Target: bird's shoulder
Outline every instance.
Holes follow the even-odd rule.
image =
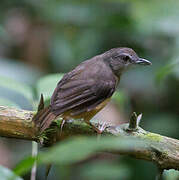
[[[107,66],[104,62],[100,57],[101,56],[96,56],[92,58],[85,61],[84,61],[77,66],[71,71],[65,74],[61,80],[60,82],[59,80],[58,86],[62,86],[67,83],[71,81],[79,80],[93,81],[91,80],[96,81],[94,80],[98,81],[102,79],[106,81],[109,80],[113,80],[115,79],[114,75],[111,70],[109,66]]]

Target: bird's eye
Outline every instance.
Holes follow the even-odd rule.
[[[130,57],[126,55],[124,57],[123,55],[123,60],[127,62],[128,61],[130,60]]]

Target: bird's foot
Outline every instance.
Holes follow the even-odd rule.
[[[105,130],[102,128],[100,127],[102,126],[98,127],[100,126],[96,127],[95,125],[91,124],[90,125],[92,128],[93,129],[98,133],[96,134],[100,134]]]
[[[106,122],[101,123],[103,124],[98,123],[98,127],[96,128],[97,130],[97,140],[99,141],[101,137],[102,132],[104,131],[107,126],[105,125],[107,125]]]
[[[106,122],[102,123],[103,124],[99,123],[98,123],[97,127],[90,122],[89,121],[85,121],[86,123],[92,127],[92,129],[96,131],[98,135],[99,134],[103,134],[102,133],[105,129],[107,127],[106,124],[107,126]]]
[[[97,126],[98,131],[97,132],[98,134],[102,134],[102,132],[106,129],[107,125],[106,122],[101,123],[103,124],[98,123],[98,128]]]

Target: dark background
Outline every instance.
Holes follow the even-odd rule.
[[[89,1],[27,0],[1,0],[0,7],[0,79],[7,77],[25,84],[33,88],[34,94],[34,100],[38,99],[36,88],[38,80],[44,76],[51,73],[64,73],[69,71],[81,62],[105,51],[115,47],[131,47],[137,52],[139,56],[147,59],[151,61],[153,65],[149,67],[137,67],[126,73],[122,77],[119,89],[121,97],[116,97],[108,107],[108,111],[103,111],[107,121],[112,121],[117,124],[127,121],[132,112],[143,113],[143,118],[141,125],[144,129],[150,131],[175,138],[179,137],[178,129],[179,121],[179,54],[179,3],[177,0],[169,1],[156,1],[152,0],[148,1],[123,1],[111,0],[97,1],[93,2]],[[66,167],[54,167],[50,175],[50,179],[58,179],[57,174],[62,177],[70,179],[137,179],[154,179],[157,169],[152,163],[125,157],[100,155],[76,166]],[[0,164],[10,168],[14,167],[16,163],[26,155],[31,154],[31,142],[1,138],[0,141]],[[0,105],[6,105],[17,106],[23,109],[32,110],[34,106],[27,101],[21,94],[5,88],[0,82]],[[107,169],[110,162],[120,173],[117,175],[110,170],[109,177],[104,174]],[[38,179],[42,178],[44,171],[43,166],[38,172]],[[97,169],[102,172],[100,177],[95,171]],[[101,112],[98,118],[104,119]]]

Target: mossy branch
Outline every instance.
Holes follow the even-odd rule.
[[[53,124],[50,129],[44,132],[43,135],[39,135],[39,130],[35,123],[32,120],[35,112],[23,110],[19,110],[12,108],[0,106],[0,136],[12,138],[16,138],[36,141],[37,142],[42,142],[43,139],[43,145],[49,145],[57,141],[63,140],[64,138],[75,135],[94,135],[95,131],[83,122],[75,121],[66,122],[63,129],[61,136],[59,132],[60,127],[59,124],[60,120]],[[140,114],[137,118],[136,114],[133,114],[129,124],[123,124],[119,126],[108,126],[103,133],[103,135],[110,135],[124,137],[128,137],[130,136],[138,138],[144,142],[144,149],[136,148],[127,152],[119,151],[113,153],[125,154],[130,155],[136,158],[154,162],[161,169],[174,169],[179,170],[179,140],[156,134],[148,132],[139,127],[138,125],[141,118]]]

